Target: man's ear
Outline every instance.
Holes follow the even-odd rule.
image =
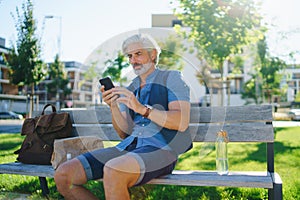
[[[157,55],[157,50],[155,49],[154,48],[151,52],[151,59],[152,61],[156,59]]]

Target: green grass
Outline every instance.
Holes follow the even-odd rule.
[[[144,185],[146,186],[136,187],[130,189],[132,199],[143,199],[147,200],[168,199],[199,199],[203,200],[228,199],[237,199],[242,200],[247,199],[251,200],[262,199],[267,199],[267,189],[239,188],[215,187],[198,187],[176,186],[152,185]],[[277,128],[275,136],[275,171],[280,174],[283,182],[283,193],[284,199],[295,200],[300,198],[300,167],[300,127],[293,127],[289,128]],[[228,146],[229,169],[233,171],[257,171],[266,170],[266,149],[264,144],[254,143],[249,144],[243,143],[230,143]],[[12,199],[16,198],[16,193],[23,193],[30,194],[29,199],[40,199],[42,198],[37,177],[4,174],[0,176],[0,199]],[[213,144],[201,144],[197,143],[192,150],[181,156],[175,169],[183,169],[214,170],[215,166],[215,153]],[[19,148],[23,138],[17,134],[0,134],[0,163],[16,161],[16,156],[12,153]],[[102,182],[90,181],[86,186],[94,192],[99,198],[104,199],[102,186]],[[54,180],[49,177],[50,199],[63,199],[56,190]]]

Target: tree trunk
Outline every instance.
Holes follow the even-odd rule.
[[[33,100],[34,102],[33,96],[34,98],[34,84],[32,84],[31,87],[30,102],[29,117],[30,118],[31,118],[33,113],[34,108],[34,104]]]

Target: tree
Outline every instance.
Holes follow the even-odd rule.
[[[57,54],[53,63],[49,65],[48,78],[50,81],[51,79],[50,83],[47,84],[47,90],[50,95],[55,96],[56,96],[57,100],[61,99],[64,100],[67,95],[71,94],[71,88],[68,87],[69,81],[69,80],[66,73],[64,69],[64,64],[59,60],[59,56]],[[60,92],[63,96],[61,97],[59,96]]]
[[[176,36],[172,35],[170,35],[165,41],[161,41],[157,40],[159,45],[161,48],[161,52],[159,60],[159,64],[160,68],[165,69],[169,69],[182,70],[184,65],[182,58],[182,56],[183,52],[187,49],[184,46]]]
[[[279,72],[286,67],[286,63],[282,60],[277,57],[273,57],[269,55],[268,48],[265,37],[257,43],[257,58],[258,56],[257,63],[254,73],[251,74],[252,78],[248,81],[247,81],[243,87],[242,98],[246,99],[250,98],[254,99],[255,103],[261,103],[263,99],[267,99],[268,103],[272,103],[272,96],[275,95],[281,96],[283,92],[280,88],[280,83],[282,76]]]
[[[178,24],[175,28],[179,31],[183,33],[184,37],[194,42],[196,48],[197,48],[202,59],[206,60],[207,64],[211,66],[212,69],[218,69],[221,75],[219,81],[222,86],[221,88],[225,88],[224,84],[228,83],[227,78],[229,77],[224,77],[224,73],[223,66],[225,61],[228,61],[232,55],[241,53],[244,46],[254,41],[260,37],[260,21],[261,17],[258,13],[258,8],[256,5],[254,0],[226,0],[226,2],[221,0],[176,0],[179,2],[179,6],[174,11],[183,24],[186,28],[182,29]],[[223,104],[223,97],[226,91],[221,92],[221,104]]]
[[[125,56],[124,56],[120,51],[115,59],[109,59],[106,61],[105,62],[106,70],[102,73],[103,77],[108,76],[110,76],[112,80],[112,81],[120,83],[120,85],[125,82],[127,81],[126,77],[121,77],[121,73],[123,69],[127,68],[129,65],[129,64]]]
[[[21,86],[27,86],[32,89],[30,95],[31,99],[30,111],[29,115],[30,117],[33,110],[33,105],[32,98],[34,94],[34,86],[44,79],[46,74],[46,66],[40,58],[41,50],[38,38],[35,34],[36,30],[36,23],[33,17],[33,5],[31,0],[27,0],[27,3],[22,4],[23,16],[20,15],[18,7],[16,11],[18,18],[15,25],[18,33],[18,38],[15,45],[10,48],[7,60],[7,64],[9,68],[10,79],[13,84]]]
[[[184,33],[185,36],[194,42],[195,46],[200,50],[205,60],[220,71],[222,77],[223,75],[223,64],[225,60],[229,59],[230,55],[240,53],[244,45],[248,44],[256,38],[259,37],[259,34],[254,37],[253,32],[258,30],[260,23],[260,17],[257,11],[257,8],[253,0],[242,0],[238,1],[228,0],[226,3],[221,0],[197,0],[193,1],[187,0],[178,0],[180,3],[179,8],[175,10],[175,13],[185,26],[189,27],[189,31]]]

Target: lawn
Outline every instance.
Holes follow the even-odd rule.
[[[130,189],[132,199],[144,199],[148,200],[167,199],[199,199],[204,200],[227,199],[250,199],[267,199],[267,189],[236,188],[216,187],[195,187],[173,186],[151,185],[140,186]],[[300,198],[300,167],[300,127],[293,127],[289,128],[277,128],[275,136],[275,171],[280,174],[283,182],[283,193],[284,199],[295,200]],[[264,144],[260,144],[230,143],[228,146],[229,170],[236,171],[241,170],[246,171],[259,170],[266,170],[266,163],[265,158],[266,150]],[[24,193],[29,194],[29,199],[40,199],[42,198],[37,177],[14,175],[5,175],[0,175],[0,199],[12,199],[16,198],[16,193]],[[194,145],[193,149],[180,157],[179,162],[175,169],[185,169],[214,170],[215,166],[215,152],[212,144],[198,144]],[[17,134],[0,134],[0,162],[2,163],[15,161],[17,156],[12,153],[19,148],[23,138]],[[85,186],[89,188],[102,199],[104,199],[102,186],[102,182],[91,181]],[[49,178],[48,180],[50,189],[50,199],[63,199],[56,190],[54,180]]]

